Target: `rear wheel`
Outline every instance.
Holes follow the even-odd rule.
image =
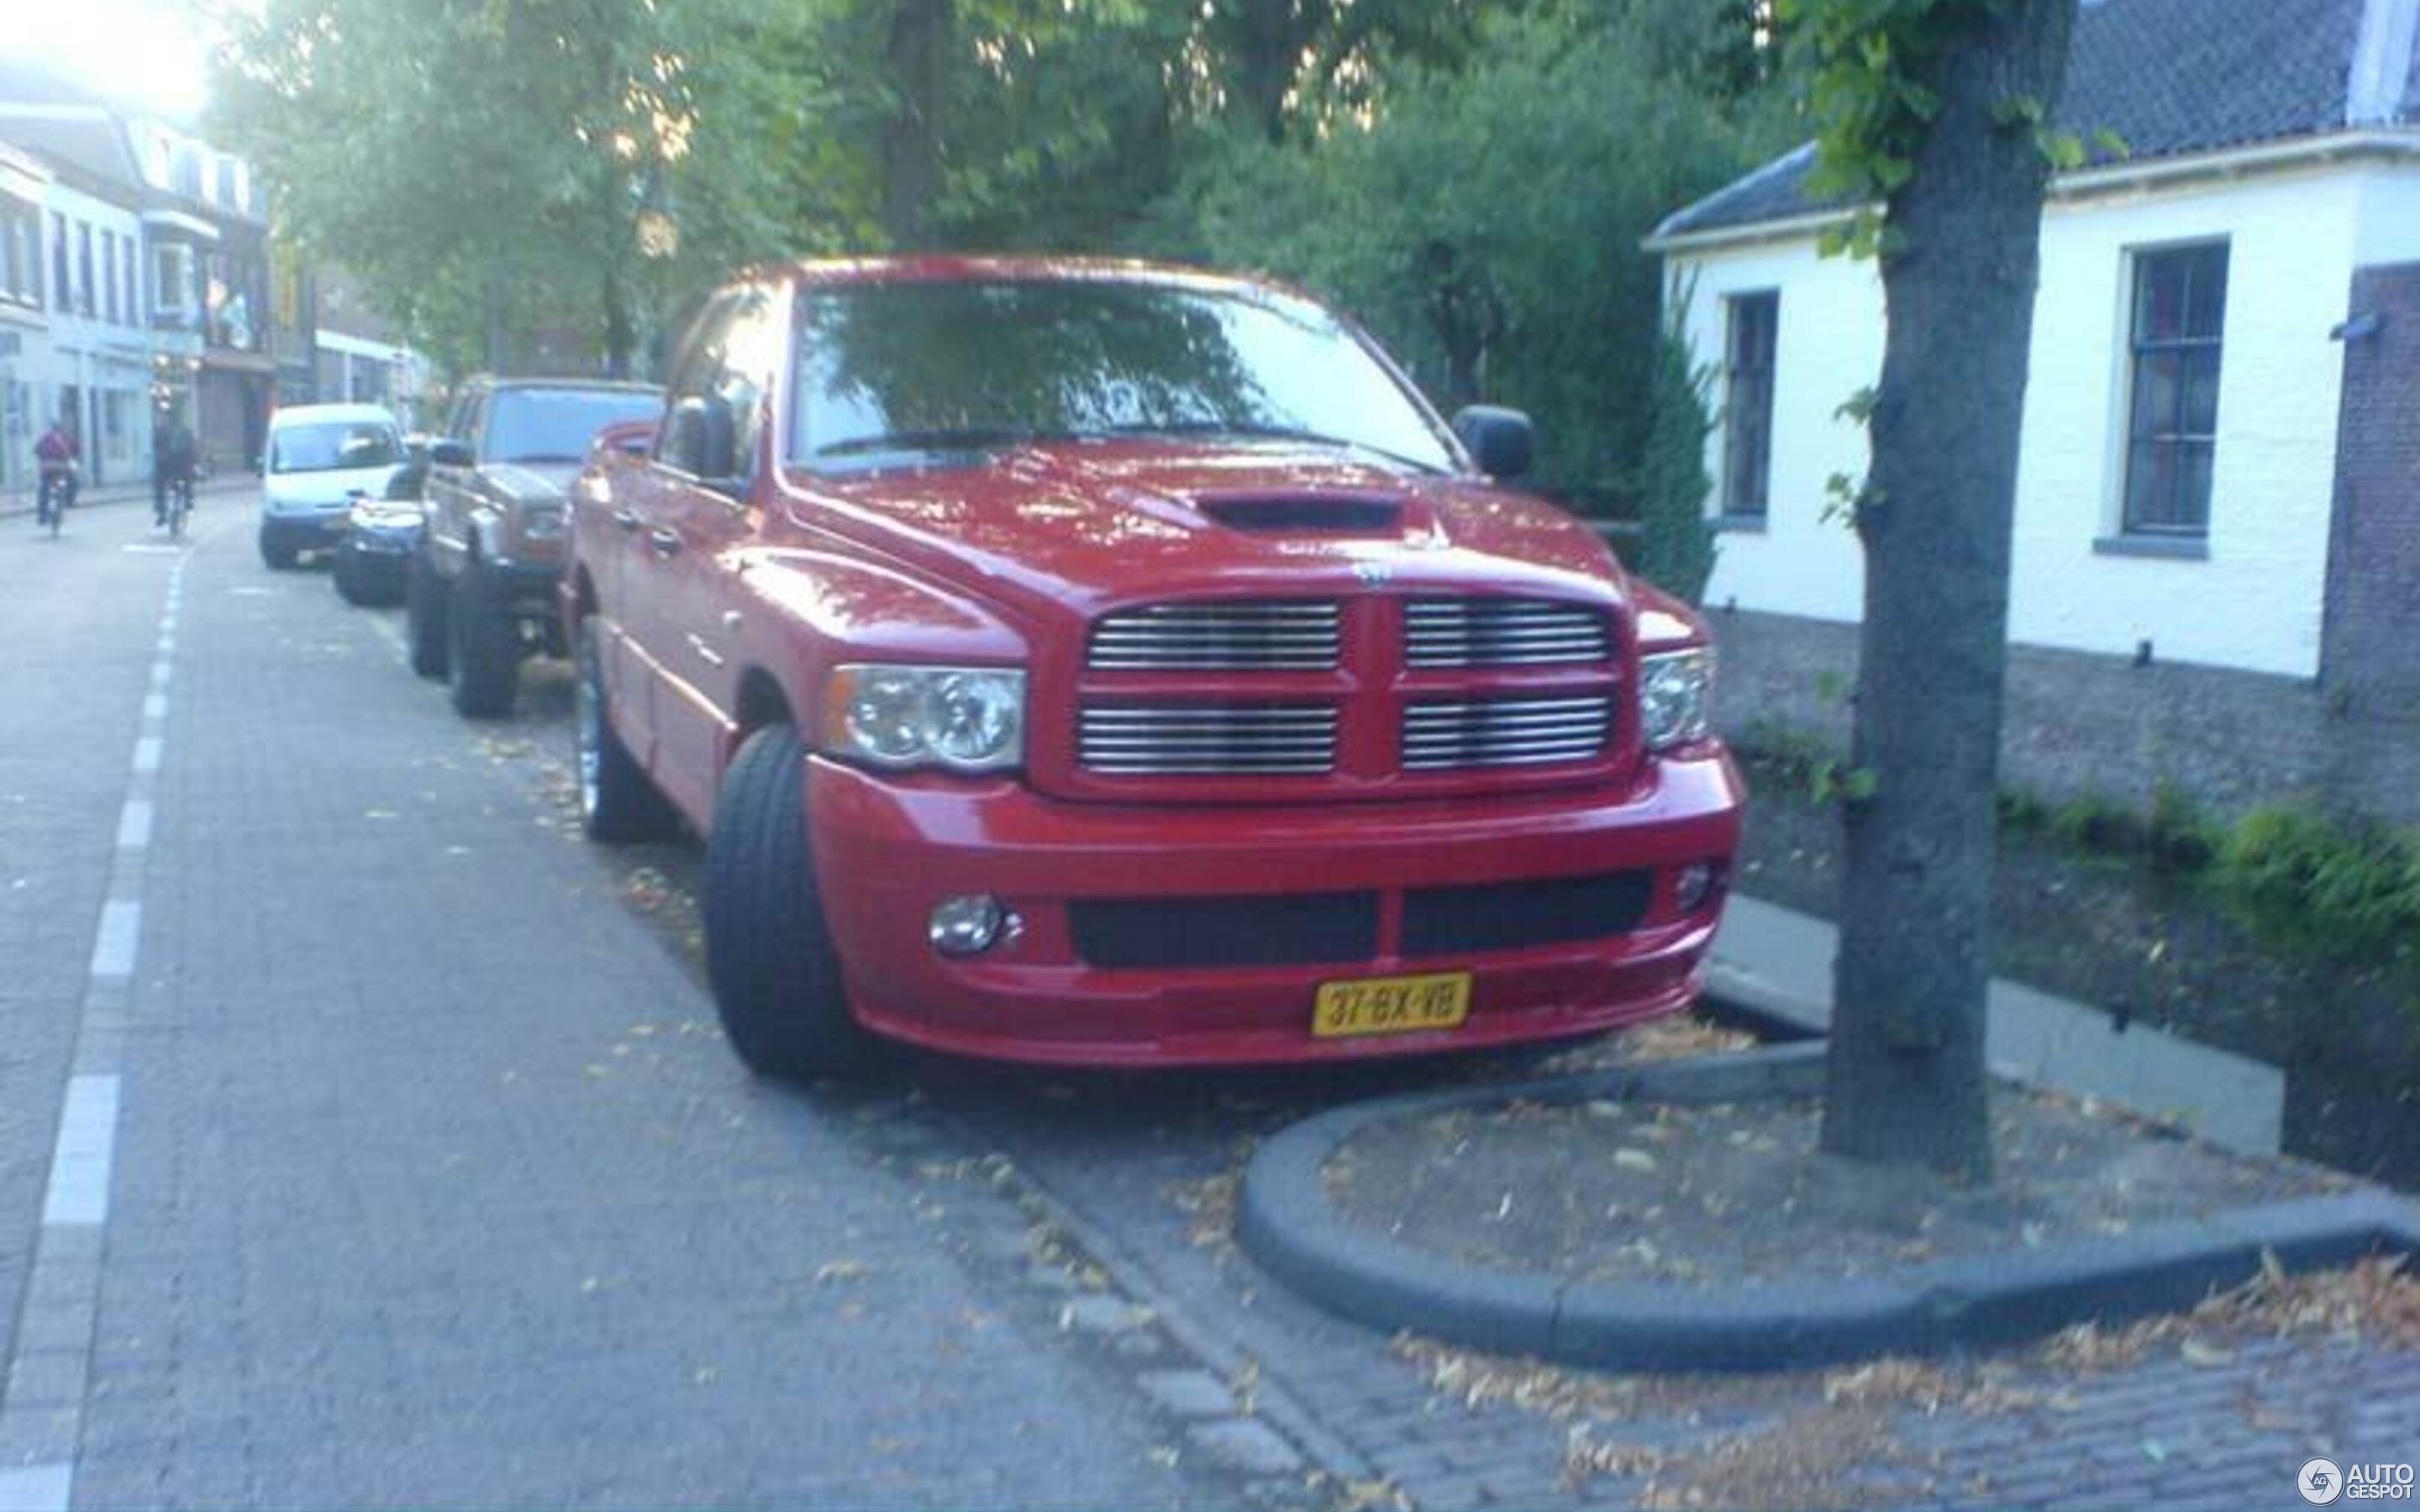
[[[749,737],[724,778],[707,846],[704,910],[708,970],[723,1028],[739,1058],[759,1074],[788,1078],[862,1077],[880,1070],[886,1047],[857,1022],[845,999],[841,964],[821,908],[805,821],[806,757],[797,733],[786,724],[768,726]]]
[[[604,672],[602,632],[593,617],[582,622],[579,639],[574,731],[577,778],[583,829],[591,840],[608,843],[633,842],[670,838],[678,828],[672,809],[613,729]]]
[[[477,557],[471,557],[456,579],[447,616],[447,674],[454,706],[464,717],[499,719],[512,713],[518,683],[520,656],[519,627],[504,600],[504,583]]]
[[[444,677],[447,668],[447,588],[423,548],[414,550],[407,566],[405,591],[408,660],[412,671],[425,679]]]

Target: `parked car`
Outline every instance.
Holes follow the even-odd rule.
[[[679,346],[653,455],[600,455],[577,489],[563,611],[577,654],[579,794],[588,833],[602,841],[657,834],[683,823],[706,836],[704,909],[710,980],[733,1048],[760,1072],[806,1075],[861,1072],[890,1040],[1018,1061],[1109,1065],[1306,1061],[1562,1040],[1680,1010],[1695,994],[1738,840],[1743,786],[1707,718],[1714,656],[1696,614],[1624,571],[1587,524],[1500,485],[1528,466],[1530,425],[1512,410],[1466,409],[1450,428],[1365,334],[1305,297],[1256,282],[1124,263],[909,258],[799,265],[722,289]]]
[[[659,415],[662,391],[648,385],[568,379],[477,378],[463,385],[443,433],[432,440],[424,495],[426,527],[407,570],[408,646],[411,667],[423,676],[447,678],[456,708],[468,717],[497,717],[510,713],[516,699],[520,662],[533,652],[563,653],[554,591],[564,562],[566,492],[599,431],[616,422]]]
[[[302,552],[333,550],[344,537],[355,501],[381,497],[405,458],[397,424],[389,411],[373,405],[333,404],[292,407],[276,411],[270,423],[263,454],[263,500],[257,544],[264,563],[273,569],[290,569]]]
[[[414,433],[403,438],[404,461],[391,476],[380,499],[359,499],[349,515],[346,531],[334,550],[332,579],[337,594],[348,602],[359,606],[393,606],[404,602],[408,564],[419,543],[424,522],[420,499],[427,465],[428,438]]]

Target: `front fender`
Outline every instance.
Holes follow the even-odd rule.
[[[826,676],[834,666],[860,661],[1021,666],[1029,661],[1029,633],[1009,615],[963,594],[885,566],[820,550],[781,550],[753,554],[739,563],[741,625],[737,644],[747,671],[772,678],[802,729],[814,729]]]

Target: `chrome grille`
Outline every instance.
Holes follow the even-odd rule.
[[[1608,660],[1612,642],[1605,614],[1587,606],[1540,600],[1467,597],[1412,598],[1405,603],[1405,663],[1414,669],[1590,663]]]
[[[1209,671],[1325,671],[1339,663],[1340,609],[1334,601],[1249,600],[1245,601],[1195,601],[1146,606],[1104,615],[1093,627],[1087,665],[1096,671],[1167,670]]]
[[[1586,695],[1416,702],[1406,707],[1403,739],[1403,766],[1409,771],[1540,764],[1590,760],[1601,755],[1610,736],[1614,696],[1607,692]]]
[[[1079,713],[1079,755],[1085,768],[1105,775],[1324,775],[1335,766],[1337,710],[1326,704],[1201,703],[1167,704],[1087,705]]]

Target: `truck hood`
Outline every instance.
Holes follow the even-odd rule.
[[[514,502],[538,502],[565,498],[582,471],[580,462],[526,462],[492,463],[483,470],[489,484]]]
[[[892,471],[853,478],[793,476],[826,506],[817,515],[917,570],[1029,614],[1091,617],[1123,604],[1203,594],[1270,595],[1362,592],[1375,587],[1529,591],[1621,606],[1630,599],[1627,579],[1597,532],[1547,502],[1465,478],[1411,473],[1347,460],[1329,450],[1263,446],[1171,449],[1163,445],[1063,444],[995,455],[986,465]]]

